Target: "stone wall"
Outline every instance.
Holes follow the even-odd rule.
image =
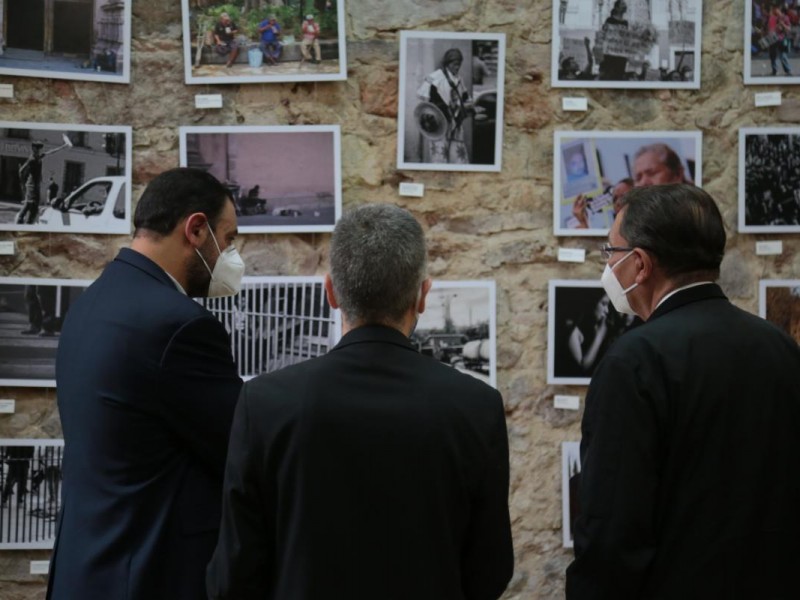
[[[800,94],[786,86],[782,108],[754,109],[755,88],[742,85],[744,0],[706,0],[703,17],[702,87],[699,91],[605,90],[554,90],[549,86],[551,51],[551,2],[547,0],[396,0],[387,3],[347,0],[348,79],[342,82],[224,86],[188,86],[184,85],[180,0],[135,0],[133,7],[132,85],[122,85],[1,77],[0,82],[15,84],[15,99],[0,101],[1,120],[71,123],[130,124],[134,133],[134,199],[160,170],[178,165],[178,125],[235,125],[340,124],[342,129],[342,168],[345,208],[369,201],[393,201],[411,210],[428,230],[433,278],[458,280],[493,278],[497,282],[498,382],[506,403],[511,449],[511,503],[517,567],[505,599],[561,598],[571,552],[561,548],[560,442],[579,439],[580,413],[553,409],[554,393],[585,395],[586,388],[546,385],[547,281],[554,278],[599,278],[604,263],[595,251],[599,238],[555,238],[552,233],[552,142],[554,130],[700,130],[703,134],[703,185],[720,203],[729,234],[728,253],[723,265],[721,285],[738,306],[756,312],[758,279],[798,277],[800,267],[798,236],[737,235],[737,129],[800,122]],[[502,174],[399,172],[395,169],[399,29],[504,32],[507,36],[505,123]],[[14,257],[0,257],[0,275],[93,278],[129,239],[119,236],[74,236],[55,234],[1,234],[0,239],[15,239],[19,250]],[[328,235],[242,235],[242,253],[252,275],[320,275],[326,270]],[[17,399],[17,414],[0,416],[0,437],[56,437],[60,435],[54,390],[4,388],[0,397]],[[30,559],[47,559],[48,552],[4,552],[0,554],[0,597],[12,600],[44,597],[45,578],[27,574]],[[222,93],[225,106],[220,110],[195,110],[193,99],[196,93]],[[755,242],[760,239],[783,239],[784,251],[780,256],[755,257]],[[590,249],[585,264],[558,263],[558,246]],[[397,189],[401,181],[423,182],[427,190],[423,199],[399,197]],[[590,99],[586,113],[562,113],[561,98],[576,95]]]

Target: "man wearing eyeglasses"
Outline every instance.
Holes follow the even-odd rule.
[[[800,562],[799,534],[800,478],[796,475],[795,452],[800,419],[800,349],[792,338],[768,322],[732,305],[717,284],[726,241],[721,214],[710,195],[685,183],[633,189],[626,196],[603,249],[607,263],[601,280],[617,312],[636,314],[647,322],[622,336],[608,351],[592,377],[583,418],[579,496],[580,513],[574,528],[575,559],[567,571],[567,599],[594,598],[796,598],[795,568]]]

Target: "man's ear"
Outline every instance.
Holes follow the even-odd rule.
[[[651,276],[655,268],[654,260],[650,253],[643,249],[637,248],[635,251],[635,258],[638,269],[635,279],[635,282],[640,285],[648,280]]]
[[[209,230],[207,217],[204,213],[198,212],[189,215],[185,220],[183,224],[183,229],[184,235],[189,244],[195,248],[199,248],[204,244]]]
[[[427,278],[422,282],[421,287],[420,294],[416,309],[417,309],[417,313],[421,314],[424,312],[426,305],[426,298],[430,290],[432,285],[432,280],[429,278]]]
[[[339,305],[335,295],[335,293],[332,281],[330,274],[326,274],[324,280],[324,286],[326,294],[326,297],[330,306],[334,309],[338,309]]]

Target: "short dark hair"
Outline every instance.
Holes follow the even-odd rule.
[[[620,234],[630,246],[645,249],[654,255],[658,265],[668,277],[682,281],[689,275],[699,275],[717,279],[726,243],[726,235],[721,214],[717,205],[711,196],[701,188],[688,184],[665,184],[634,188],[621,199],[624,210],[620,224]]]
[[[461,51],[457,48],[450,48],[444,53],[442,61],[440,66],[444,69],[449,63],[457,61],[463,63],[463,55]]]
[[[180,221],[188,215],[199,212],[205,213],[213,230],[227,200],[233,201],[230,191],[211,174],[201,170],[189,168],[176,168],[164,172],[155,177],[148,185],[137,204],[134,216],[135,237],[141,229],[163,235],[167,235],[172,232]]]
[[[335,226],[330,247],[331,277],[336,298],[345,317],[352,324],[391,324],[399,322],[416,301],[422,283],[426,276],[427,250],[422,227],[407,210],[388,204],[371,204],[361,206],[346,213]]]

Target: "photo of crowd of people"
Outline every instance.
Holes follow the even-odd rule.
[[[700,85],[700,61],[702,14],[702,0],[612,0],[596,2],[592,0],[553,0],[553,32],[552,87],[643,88],[670,88],[697,89]]]
[[[503,34],[428,32],[402,31],[401,36],[400,81],[398,118],[398,141],[397,164],[400,169],[465,171],[499,171],[501,167],[503,116],[503,101],[505,38]]]
[[[49,549],[53,547],[61,501],[61,492],[63,440],[19,439],[0,439],[0,550],[31,549]]]
[[[622,197],[632,188],[664,183],[702,183],[701,164],[701,132],[602,132],[598,131],[578,132],[556,131],[554,137],[554,234],[559,235],[584,236],[606,236],[619,208]]]
[[[454,282],[434,281],[427,298],[425,311],[421,314],[411,339],[419,351],[491,385],[496,386],[496,335],[495,286],[493,281],[462,281]]]
[[[759,285],[759,315],[781,328],[800,344],[800,279],[793,280],[760,280]]]
[[[617,313],[599,280],[550,280],[549,285],[548,338],[548,370],[547,383],[552,384],[588,385],[595,368],[615,340],[627,331],[642,323],[638,317]]]
[[[743,232],[800,232],[800,128],[784,128],[742,128],[739,133],[739,230]]]
[[[745,53],[745,83],[794,84],[800,83],[800,2],[796,0],[746,0]]]

